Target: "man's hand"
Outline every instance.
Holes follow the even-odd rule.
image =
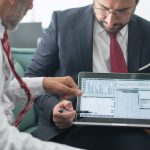
[[[67,77],[45,77],[43,80],[43,86],[46,92],[51,92],[57,94],[58,94],[65,99],[67,99],[73,96],[78,96],[82,95],[81,89],[80,91],[78,87],[76,84],[73,79],[69,76],[65,76]]]
[[[56,126],[60,129],[64,129],[70,127],[72,125],[72,121],[74,120],[76,113],[77,112],[73,110],[72,102],[67,100],[63,100],[55,106],[53,110],[53,120]],[[63,110],[68,110],[64,112],[62,112],[60,111]]]

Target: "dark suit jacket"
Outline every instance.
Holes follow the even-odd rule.
[[[93,21],[94,17],[92,7],[87,5],[86,7],[71,9],[63,11],[54,12],[52,18],[50,25],[47,30],[43,33],[41,41],[37,48],[37,50],[27,71],[26,76],[64,76],[69,75],[73,77],[77,82],[77,76],[80,71],[92,71],[93,35]],[[139,17],[134,15],[129,23],[128,44],[128,68],[129,72],[137,72],[140,67],[144,66],[150,62],[150,23],[147,21]],[[36,102],[40,109],[39,128],[37,137],[43,140],[48,140],[58,134],[60,130],[56,128],[51,118],[51,112],[53,108],[59,101],[58,96],[51,94],[47,94],[47,95],[39,97]],[[150,67],[142,71],[145,72],[150,72]],[[73,101],[75,105],[75,100],[73,100]]]

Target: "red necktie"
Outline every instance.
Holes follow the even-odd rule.
[[[24,83],[20,76],[18,74],[15,70],[12,60],[11,54],[10,45],[7,32],[4,33],[4,38],[2,40],[2,45],[7,57],[11,70],[13,73],[15,77],[18,81],[20,85],[20,86],[25,92],[27,96],[27,100],[28,99],[26,104],[20,112],[16,120],[15,125],[17,127],[18,127],[22,120],[25,114],[30,108],[32,105],[33,101],[30,91],[27,86],[26,83]]]
[[[110,58],[111,68],[111,72],[126,73],[128,72],[127,66],[122,52],[120,45],[119,45],[117,40],[116,38],[116,34],[109,33],[111,34],[109,34],[110,36]]]

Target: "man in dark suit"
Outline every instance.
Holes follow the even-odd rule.
[[[64,76],[69,75],[73,77],[76,82],[77,80],[77,76],[80,71],[107,72],[112,72],[111,68],[109,47],[110,43],[109,33],[117,33],[117,39],[122,49],[122,51],[128,72],[143,72],[147,73],[150,72],[150,67],[148,67],[150,62],[150,22],[140,17],[133,14],[138,3],[138,0],[94,0],[93,5],[88,6],[86,7],[71,9],[63,11],[54,12],[52,18],[50,25],[43,35],[40,43],[29,67],[26,74],[28,76]],[[139,150],[146,149],[150,149],[150,138],[148,134],[141,129],[129,128],[118,128],[102,127],[72,126],[72,121],[76,115],[70,111],[64,113],[60,113],[60,104],[64,103],[64,108],[71,110],[75,109],[76,102],[76,98],[69,100],[63,100],[58,99],[57,95],[52,94],[48,94],[40,97],[36,100],[36,103],[40,109],[39,128],[36,136],[41,139],[55,141],[66,144],[93,150],[105,149],[125,150],[134,149]]]

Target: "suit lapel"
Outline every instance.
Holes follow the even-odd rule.
[[[88,7],[87,7],[85,11],[82,12],[76,16],[77,34],[77,40],[80,57],[81,58],[79,58],[82,63],[82,65],[84,69],[83,71],[92,71],[92,64],[93,60],[92,62],[93,56],[93,13],[92,6]],[[82,18],[82,21],[78,21],[81,19]],[[80,19],[78,19],[79,17]]]
[[[129,22],[128,39],[128,68],[129,72],[137,72],[139,68],[140,59],[141,53],[141,48],[142,44],[143,40],[142,42],[143,37],[141,36],[143,36],[139,26],[138,25],[137,21],[136,23],[136,18],[134,18]]]

